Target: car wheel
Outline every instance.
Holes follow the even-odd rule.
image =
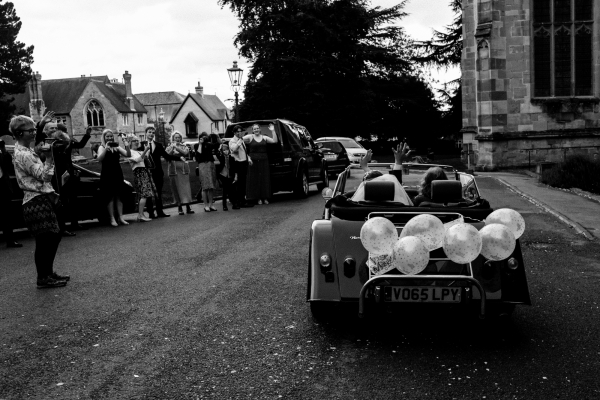
[[[329,187],[329,175],[328,171],[324,165],[322,173],[322,183],[319,183],[317,186],[318,190],[320,191],[324,189],[325,188]]]
[[[294,191],[297,196],[301,198],[304,198],[308,196],[309,192],[309,184],[308,177],[306,171],[303,171],[297,179],[295,191]]]

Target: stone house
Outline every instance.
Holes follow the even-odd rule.
[[[199,84],[195,89],[195,93],[188,94],[173,115],[169,121],[173,128],[183,134],[184,140],[197,138],[198,134],[202,132],[224,134],[227,126],[231,123],[231,115],[227,108],[216,95],[208,95],[203,93],[203,89]]]
[[[463,144],[471,143],[475,154],[476,169],[486,169],[529,165],[542,161],[557,162],[572,154],[594,154],[600,151],[600,0],[463,0],[463,45],[462,60]]]
[[[182,104],[185,97],[184,95],[174,91],[168,92],[156,92],[135,94],[135,96],[144,106],[148,112],[147,116],[148,120],[148,123],[154,123],[158,122],[160,113],[163,114],[164,121],[170,121],[174,113],[179,107]]]
[[[126,134],[134,133],[143,138],[147,122],[147,110],[132,93],[131,82],[131,75],[125,70],[122,83],[115,79],[111,80],[106,76],[94,76],[62,79],[42,80],[39,73],[33,74],[25,93],[15,96],[16,113],[31,116],[37,123],[48,109],[55,112],[55,121],[66,125],[69,136],[79,139],[85,132],[87,126],[93,126],[92,137],[85,148],[81,150],[80,154],[86,157],[92,157],[92,149],[101,142],[101,132],[106,128],[116,131],[120,130]]]

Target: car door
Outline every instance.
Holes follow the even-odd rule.
[[[320,179],[321,173],[322,160],[322,156],[307,130],[303,127],[299,126],[295,126],[299,133],[303,148],[303,153],[306,160],[309,175],[309,179],[311,182]]]

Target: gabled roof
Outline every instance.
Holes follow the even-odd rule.
[[[145,106],[154,105],[177,104],[181,104],[184,100],[186,96],[177,92],[173,91],[167,92],[156,92],[135,94],[139,101]]]
[[[118,111],[123,113],[132,112],[127,102],[125,84],[121,83],[113,82],[106,76],[91,76],[88,77],[42,80],[42,95],[46,108],[53,111],[58,115],[69,114],[79,99],[83,91],[92,80],[106,98]],[[16,107],[16,112],[29,115],[29,89],[27,88],[24,93],[16,95],[13,103]],[[134,102],[135,112],[148,112],[134,94],[133,98]]]
[[[197,104],[212,121],[219,121],[228,119],[229,115],[229,112],[227,108],[216,95],[204,95],[202,96],[196,93],[189,93],[186,97],[172,117],[169,123],[172,123],[184,105],[188,100],[193,101]]]

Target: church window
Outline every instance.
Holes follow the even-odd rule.
[[[86,108],[86,117],[88,126],[105,126],[104,117],[104,112],[102,106],[95,100],[91,100],[88,104]]]
[[[533,13],[534,93],[534,97],[552,97],[591,96],[593,80],[593,43],[592,39],[593,25],[593,0],[535,0],[533,4]]]

